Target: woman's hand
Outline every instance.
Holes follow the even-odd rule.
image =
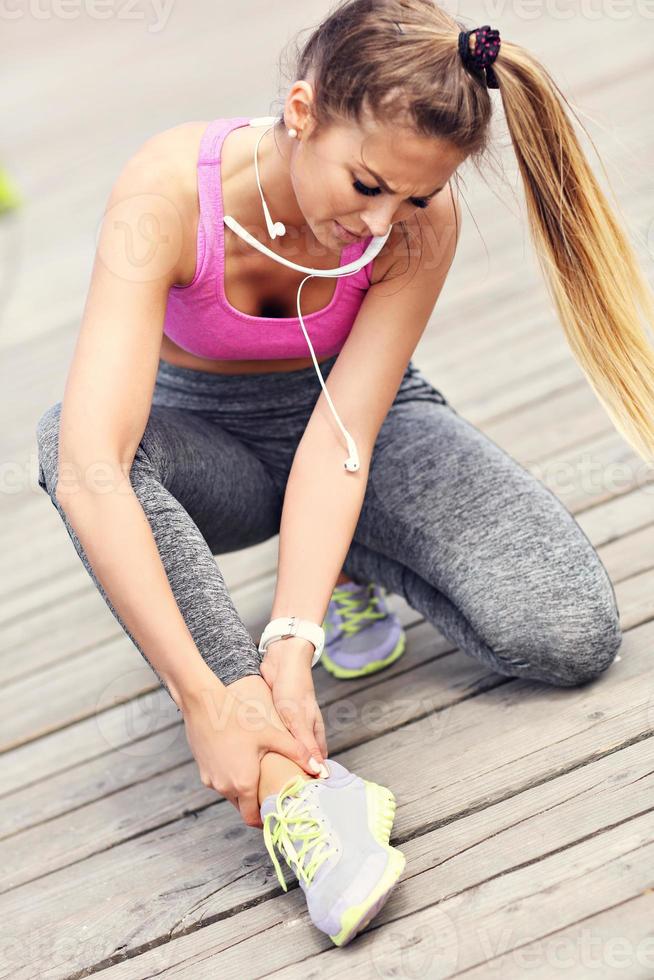
[[[202,784],[214,789],[227,798],[239,811],[246,825],[261,828],[258,794],[261,761],[266,752],[276,752],[293,761],[312,776],[320,774],[310,760],[310,751],[296,737],[272,724],[255,702],[240,700],[217,680],[205,683],[202,689],[186,692],[179,705],[183,715],[187,740],[198,766]]]
[[[311,660],[314,649],[312,645],[302,639],[288,638],[270,644],[260,666],[261,674],[271,690],[277,712],[291,734],[301,741],[311,756],[321,762],[328,757],[328,752],[322,715],[316,700],[311,667]]]

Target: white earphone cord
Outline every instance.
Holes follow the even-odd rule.
[[[306,281],[314,276],[308,275],[299,285],[297,297],[297,306],[300,323],[313,360],[314,366],[317,373],[326,398],[347,443],[350,456],[344,465],[349,471],[348,462],[357,471],[360,466],[356,444],[342,423],[325,384],[312,344],[304,323],[301,311],[300,300],[301,290]],[[285,225],[281,222],[273,222],[263,194],[260,178],[258,163],[258,149],[263,138],[273,127],[269,127],[258,137],[254,157],[256,179],[270,236],[273,240],[278,236],[286,235]]]
[[[357,447],[352,437],[342,424],[326,386],[310,339],[304,324],[300,307],[300,298],[301,290],[305,282],[313,276],[309,275],[300,283],[297,296],[297,306],[300,323],[306,340],[310,350],[316,372],[317,372],[323,391],[334,416],[342,432],[347,444],[350,455],[344,463],[344,468],[350,472],[357,471],[360,467]]]
[[[260,178],[258,164],[258,152],[259,146],[263,138],[273,127],[269,127],[258,138],[254,153],[255,175],[269,234],[273,240],[277,237],[283,237],[286,233],[285,225],[281,222],[273,222],[266,202],[263,193]]]
[[[362,256],[358,259],[344,266],[328,270],[311,269],[297,264],[277,254],[256,239],[231,216],[224,215],[223,220],[228,227],[253,247],[279,263],[298,271],[308,273],[299,286],[297,296],[298,317],[321,385],[330,408],[346,441],[349,454],[343,465],[348,472],[356,472],[360,467],[358,451],[354,440],[341,421],[326,386],[310,339],[303,320],[300,304],[301,289],[305,282],[312,277],[340,277],[356,273],[373,259],[381,250],[392,230],[392,224],[384,236],[374,236]],[[262,125],[269,126],[258,138],[254,153],[255,175],[261,199],[268,232],[272,240],[286,234],[286,228],[282,222],[273,222],[262,191],[258,165],[258,148],[262,139],[278,120],[274,117],[261,117],[248,120],[251,127]]]

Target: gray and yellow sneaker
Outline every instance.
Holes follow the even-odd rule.
[[[312,779],[298,776],[288,781],[277,794],[272,794],[263,801],[260,811],[263,823],[264,840],[283,890],[288,890],[276,853],[276,849],[294,871],[305,896],[310,917],[315,926],[327,934],[338,947],[344,945],[366,926],[382,907],[406,866],[403,853],[389,844],[395,809],[395,800],[391,791],[385,787],[362,779],[335,761],[325,759],[330,776]]]
[[[325,645],[320,662],[328,672],[341,679],[348,679],[367,675],[383,669],[399,658],[405,650],[406,634],[397,616],[387,608],[383,588],[373,583],[362,585],[352,581],[335,587],[322,625],[325,632]]]

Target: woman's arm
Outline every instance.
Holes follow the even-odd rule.
[[[271,618],[294,615],[322,624],[335,583],[349,549],[364,500],[372,454],[379,430],[394,400],[411,357],[427,325],[454,258],[461,220],[458,202],[444,191],[420,217],[423,250],[411,255],[408,267],[400,274],[372,286],[367,293],[355,323],[325,384],[343,424],[357,443],[361,469],[350,474],[342,467],[348,451],[325,396],[321,393],[296,452],[286,487],[280,530],[278,573]],[[295,672],[299,688],[304,689],[314,647],[304,639],[292,637],[270,643],[262,665],[263,678],[274,678],[272,686],[277,709],[291,730],[305,741],[308,736],[297,709],[293,717],[278,704],[274,683],[281,684],[281,669]],[[270,656],[270,670],[264,667]]]
[[[280,530],[278,574],[271,618],[294,615],[322,623],[333,589],[350,545],[364,499],[373,449],[382,424],[394,400],[411,357],[427,325],[454,258],[461,212],[455,217],[454,200],[443,191],[419,219],[422,226],[422,251],[411,255],[411,261],[403,273],[370,287],[351,331],[325,384],[343,424],[357,443],[361,468],[353,474],[344,470],[343,463],[349,452],[323,392],[317,401],[295,455],[286,488]],[[290,641],[278,640],[268,648],[282,647]]]
[[[165,155],[153,150],[156,138],[136,153],[116,180],[105,211],[80,331],[66,384],[61,414],[57,499],[75,531],[99,580],[117,611],[180,707],[188,690],[189,695],[203,685],[219,686],[218,679],[203,661],[176,604],[148,522],[131,485],[129,473],[149,416],[160,351],[168,289],[176,281],[183,251],[183,234],[176,176]],[[142,234],[147,222],[148,240]]]

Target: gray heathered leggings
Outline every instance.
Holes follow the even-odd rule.
[[[400,596],[467,654],[501,674],[568,686],[591,680],[610,665],[622,640],[613,585],[593,546],[569,512],[549,489],[458,413],[410,361],[396,398],[377,437],[360,518],[343,568],[357,582],[376,582]],[[298,444],[321,389],[313,367],[291,372],[222,375],[160,363],[150,416],[131,469],[130,481],[148,519],[175,598],[202,657],[225,685],[259,670],[258,648],[239,617],[214,556],[259,543],[278,533],[285,485]],[[60,401],[48,409],[38,421],[39,484],[50,496],[85,567],[119,623],[133,640],[96,578],[77,537],[53,495],[57,477]],[[335,356],[320,365],[325,379],[335,361]]]

